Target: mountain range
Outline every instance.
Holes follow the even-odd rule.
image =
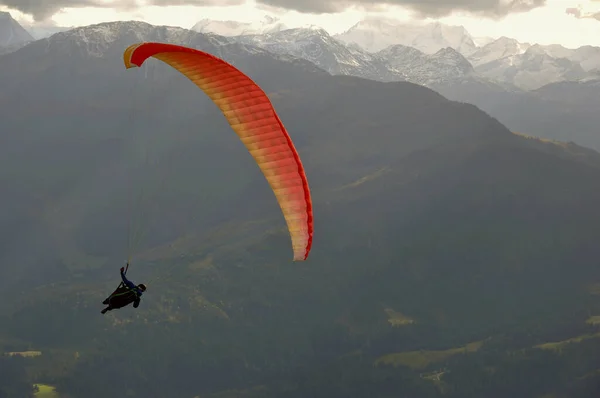
[[[568,49],[559,45],[532,45],[504,37],[493,40],[481,45],[461,26],[450,26],[439,23],[419,24],[400,23],[380,18],[368,18],[359,22],[343,33],[331,36],[331,40],[336,40],[348,46],[350,51],[360,51],[372,54],[377,54],[393,46],[400,45],[416,49],[427,55],[432,55],[443,49],[452,48],[466,58],[480,76],[498,83],[508,83],[526,90],[532,90],[554,82],[579,80],[592,76],[597,76],[600,69],[600,47],[584,46],[577,49]],[[307,31],[321,32],[329,36],[325,31],[317,27],[297,28],[283,34],[287,28],[276,19],[271,18],[261,24],[265,28],[255,25],[250,32],[245,30],[248,25],[232,21],[223,22],[203,21],[198,31],[209,32],[231,37],[253,35],[266,36],[263,40],[271,44],[280,37],[287,44],[294,42],[294,33],[299,35],[298,40],[306,39]],[[385,73],[378,77],[381,81],[389,77]],[[262,41],[259,36],[256,41]]]
[[[551,46],[532,45],[503,37],[478,47],[475,40],[462,28],[451,29],[439,24],[402,26],[383,20],[367,20],[357,24],[343,34],[332,36],[322,29],[314,26],[289,29],[276,18],[267,18],[255,24],[203,20],[195,26],[196,30],[218,34],[222,42],[250,45],[284,56],[290,56],[309,61],[331,74],[351,75],[381,81],[408,81],[429,87],[450,99],[471,103],[495,117],[512,130],[535,136],[570,141],[600,150],[600,138],[597,133],[600,117],[589,105],[590,92],[596,93],[600,77],[597,73],[600,56],[598,47],[586,46],[572,50],[557,45]],[[371,46],[365,37],[376,38],[385,45],[383,49]],[[29,41],[22,41],[0,51],[12,52]],[[552,87],[569,86],[568,95]],[[17,23],[10,18],[4,18],[12,26]],[[393,44],[402,39],[405,44]]]
[[[276,54],[289,55],[310,61],[331,74],[351,75],[381,81],[407,81],[426,86],[453,100],[471,103],[495,117],[512,130],[535,136],[574,142],[600,150],[600,139],[597,128],[600,123],[600,117],[590,105],[590,98],[600,94],[598,87],[599,76],[584,73],[581,66],[564,58],[554,62],[546,63],[550,56],[541,51],[541,46],[521,46],[515,41],[503,38],[488,44],[472,54],[471,58],[481,56],[482,64],[476,67],[464,56],[448,46],[431,55],[414,48],[396,44],[374,53],[365,51],[354,45],[345,45],[321,29],[313,27],[291,29],[265,34],[228,37],[231,43],[238,42],[259,47]],[[490,61],[489,52],[503,53],[506,59],[514,59],[520,51],[526,51],[519,56],[521,70],[507,69],[506,73],[512,74],[512,81],[490,78],[479,73],[477,68],[489,67],[501,61]],[[522,80],[526,85],[539,80],[544,76],[554,76],[559,82],[546,84],[536,90],[526,90],[513,84]],[[588,60],[588,68],[595,52],[582,48],[573,53],[576,61]],[[569,86],[568,95],[553,87]],[[580,80],[573,81],[559,81],[567,75]],[[545,69],[534,72],[536,66],[545,65]],[[557,47],[550,47],[554,52],[558,52]],[[489,69],[497,74],[499,69]],[[573,66],[560,69],[561,65]],[[582,53],[588,54],[586,59]]]
[[[455,63],[437,65],[435,57],[426,68],[435,75],[444,76],[448,74],[446,68],[456,69],[449,75],[454,76],[458,70],[472,74],[497,84],[515,86],[525,90],[534,90],[547,84],[563,81],[576,81],[600,76],[600,47],[584,46],[577,49],[568,49],[559,45],[532,45],[504,37],[477,45],[478,40],[474,38],[462,26],[448,26],[437,22],[425,24],[405,23],[379,18],[368,18],[356,24],[343,33],[331,36],[322,28],[312,27],[290,29],[276,17],[265,16],[263,20],[253,23],[230,21],[218,21],[203,19],[192,27],[194,31],[250,40],[250,34],[255,45],[262,43],[277,52],[287,52],[311,58],[310,51],[303,53],[301,42],[307,43],[311,35],[318,35],[327,42],[330,51],[348,66],[324,68],[333,73],[350,74],[384,81],[401,79],[422,84],[428,81],[420,76],[412,77],[410,68],[401,70],[382,67],[381,63],[399,64],[397,59],[387,60],[385,56],[394,52],[392,48],[399,45],[419,50],[421,62],[443,49],[447,55],[451,48],[463,57],[453,56]],[[25,30],[5,12],[0,24],[0,52],[12,51],[34,38],[29,35],[23,37]],[[30,27],[37,39],[64,29],[58,27],[44,28]],[[412,52],[402,63],[409,64],[416,53]],[[20,30],[20,37],[9,33],[16,29]],[[472,66],[466,69],[466,62]]]
[[[536,139],[514,133],[475,106],[449,100],[433,90],[410,82],[383,82],[351,76],[331,74],[307,60],[222,36],[136,22],[114,22],[78,28],[33,42],[0,58],[0,141],[0,181],[4,192],[0,213],[0,350],[31,355],[21,362],[2,359],[1,365],[23,370],[18,379],[56,387],[61,396],[109,397],[113,396],[239,398],[341,398],[415,396],[423,398],[530,397],[546,396],[592,398],[597,394],[600,344],[596,321],[600,312],[598,255],[600,154],[573,144]],[[269,96],[295,144],[305,167],[314,201],[315,239],[309,262],[291,265],[289,240],[280,211],[265,179],[213,103],[189,81],[162,63],[150,61],[140,69],[124,70],[122,51],[139,40],[168,42],[200,49],[223,58],[248,74]],[[149,285],[140,306],[100,316],[101,302],[119,281],[118,269],[133,252],[129,278]],[[590,101],[599,98],[570,84],[564,87],[547,86],[541,95],[588,96]],[[9,384],[15,372],[0,372],[0,393]]]

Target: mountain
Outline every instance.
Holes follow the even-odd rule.
[[[600,116],[598,112],[600,105],[600,75],[596,78],[577,82],[560,82],[544,86],[534,92],[537,97],[543,100],[547,104],[542,115],[538,112],[532,116],[542,117],[538,123],[539,128],[544,128],[548,131],[555,131],[559,130],[570,131],[572,140],[600,151],[600,140],[597,132],[600,124]]]
[[[0,54],[3,53],[13,51],[27,43],[34,40],[32,36],[15,20],[12,17],[10,13],[4,12],[0,12]]]
[[[449,47],[440,50],[436,53],[431,55],[427,55],[413,48],[400,45],[395,45],[376,53],[380,57],[385,60],[387,67],[392,71],[401,75],[408,81],[426,86],[431,86],[437,84],[447,84],[458,80],[471,79],[477,79],[475,71],[469,61],[456,51]]]
[[[378,52],[390,46],[399,44],[415,48],[427,54],[433,54],[446,47],[450,47],[467,56],[476,50],[476,46],[470,34],[461,26],[449,26],[437,22],[425,24],[403,23],[387,19],[377,18],[368,18],[359,22],[343,33],[333,36],[339,40],[348,44],[353,43],[370,52]]]
[[[571,107],[562,105],[556,101],[550,101],[534,91],[526,92],[512,82],[528,84],[535,88],[549,81],[558,81],[562,78],[573,78],[572,70],[581,70],[577,65],[565,59],[557,60],[547,55],[539,45],[528,47],[510,39],[501,39],[477,53],[480,61],[484,62],[502,54],[506,55],[504,66],[510,66],[511,62],[518,63],[523,70],[513,68],[514,77],[510,75],[501,67],[486,72],[500,73],[505,82],[498,82],[484,75],[470,64],[469,60],[450,48],[443,49],[436,54],[426,54],[411,47],[396,45],[376,53],[370,53],[354,45],[345,45],[327,34],[324,30],[315,27],[292,29],[265,35],[235,36],[230,40],[264,48],[272,53],[297,57],[307,60],[332,74],[343,74],[362,77],[380,81],[409,81],[429,87],[450,99],[473,104],[499,120],[513,131],[517,131],[538,137],[570,141],[593,148],[600,149],[600,138],[596,137],[595,115],[579,113]],[[577,122],[579,129],[566,128],[562,120],[575,120],[575,114],[585,118]],[[498,64],[498,60],[482,64],[484,69]],[[594,78],[586,77],[582,82]]]
[[[423,398],[572,396],[589,398],[597,391],[600,341],[594,321],[600,312],[598,255],[600,154],[573,145],[518,136],[472,105],[450,101],[432,90],[406,82],[385,83],[349,76],[332,76],[310,63],[221,37],[134,22],[101,24],[60,33],[0,58],[0,81],[7,82],[0,96],[0,180],[2,184],[0,282],[0,350],[28,355],[27,360],[6,363],[16,383],[52,384],[65,396],[107,397],[116,396],[315,398],[414,396]],[[234,63],[265,89],[292,137],[305,166],[315,205],[315,241],[309,262],[290,265],[289,239],[278,207],[264,178],[217,108],[189,81],[157,61],[127,72],[122,65],[122,51],[135,41],[167,41],[202,49]],[[148,221],[127,277],[149,285],[140,307],[100,316],[101,302],[120,280],[117,271],[126,258],[129,221]],[[125,383],[106,383],[117,377]]]
[[[596,109],[600,104],[600,78],[574,82],[560,82],[547,85],[537,90],[536,93],[546,99],[556,101],[562,104],[569,104],[575,108],[592,110]]]
[[[409,23],[383,18],[370,17],[359,22],[345,32],[331,36],[318,26],[289,29],[276,18],[266,17],[263,21],[255,24],[242,22],[202,20],[194,27],[195,31],[216,33],[258,45],[280,54],[286,52],[311,61],[333,74],[342,73],[383,81],[404,80],[401,74],[383,69],[380,60],[372,56],[396,45],[414,48],[428,55],[433,55],[444,49],[452,48],[463,56],[474,66],[478,80],[487,85],[495,83],[512,90],[516,87],[525,90],[533,90],[548,84],[561,81],[575,81],[599,75],[600,67],[600,48],[587,46],[576,49],[570,49],[557,45],[544,46],[521,43],[514,39],[505,37],[497,39],[484,38],[477,41],[461,26],[450,26],[435,22],[426,24]],[[327,47],[337,47],[332,53],[328,53]],[[322,47],[323,55],[317,52]],[[314,44],[321,39],[321,45]],[[421,81],[417,78],[408,81]]]
[[[256,23],[233,21],[217,21],[208,19],[204,19],[195,24],[192,28],[192,30],[200,33],[212,33],[224,36],[232,36],[258,34],[263,34],[276,32],[287,29],[286,25],[281,22],[278,18],[272,17],[267,15],[260,21]]]
[[[503,84],[514,85],[526,90],[530,90],[559,81],[578,80],[588,77],[590,73],[600,69],[600,47],[585,46],[577,49],[568,49],[558,45],[543,46],[521,43],[514,39],[505,37],[494,39],[475,40],[462,26],[449,26],[439,23],[420,24],[408,23],[379,18],[369,18],[359,22],[344,33],[333,36],[345,44],[357,46],[367,51],[375,53],[395,45],[401,45],[417,49],[427,54],[433,54],[442,49],[450,47],[457,51],[469,60],[481,76]]]
[[[514,39],[502,37],[492,41],[479,48],[468,57],[469,61],[476,67],[482,65],[502,59],[508,58],[523,54],[531,45],[527,43],[521,43]]]
[[[556,58],[548,54],[542,46],[537,45],[529,46],[522,52],[523,46],[513,40],[502,40],[502,42],[492,42],[480,50],[480,54],[475,53],[475,70],[484,76],[494,80],[513,84],[526,90],[533,90],[548,84],[560,81],[575,81],[589,76],[577,61],[573,61],[566,58]]]
[[[302,28],[290,29],[262,35],[239,36],[234,39],[240,42],[258,46],[276,54],[286,54],[313,62],[314,64],[332,74],[339,74],[357,76],[370,79],[387,81],[400,79],[386,67],[383,61],[376,56],[365,51],[347,46],[331,37],[325,30],[317,27],[311,28]]]
[[[316,27],[291,29],[264,35],[236,36],[232,40],[257,46],[277,54],[287,54],[313,62],[314,64],[332,74],[351,75],[381,81],[409,81],[427,86],[463,84],[467,81],[476,84],[483,84],[487,86],[495,86],[493,82],[487,81],[476,73],[468,60],[456,51],[448,47],[440,50],[434,54],[429,55],[411,47],[396,45],[372,54],[353,45],[346,45],[332,37],[323,29]]]
[[[539,46],[549,55],[556,58],[565,58],[574,62],[578,62],[585,71],[589,71],[600,68],[600,47],[586,45],[575,49],[569,49],[559,45],[544,45],[546,46]]]

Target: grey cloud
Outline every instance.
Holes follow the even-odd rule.
[[[361,6],[367,9],[375,10],[382,5],[399,5],[408,7],[422,16],[438,17],[447,15],[454,11],[464,11],[491,17],[501,17],[510,13],[523,12],[544,5],[546,0],[257,0],[258,4],[274,7],[312,13],[331,13],[342,11],[351,6]],[[72,7],[92,7],[113,8],[121,10],[137,8],[138,0],[115,0],[107,4],[101,0],[0,0],[0,5],[4,5],[33,16],[36,21],[45,20],[63,8]],[[246,0],[149,0],[146,4],[159,6],[190,5],[206,6],[211,5],[228,6],[242,4]]]
[[[581,10],[577,8],[567,8],[566,11],[567,14],[575,16],[576,18],[580,18],[582,15]]]
[[[463,11],[490,17],[501,17],[512,13],[525,12],[544,5],[547,0],[257,0],[257,2],[276,7],[295,10],[300,12],[323,13],[329,13],[341,11],[351,6],[360,6],[369,9],[383,5],[395,5],[404,6],[411,9],[422,16],[435,17],[445,16],[455,11]]]
[[[97,7],[104,8],[113,8],[126,9],[136,7],[136,0],[122,0],[116,1],[111,4],[107,4],[99,0],[0,0],[0,4],[32,16],[37,21],[41,21],[47,19],[62,9],[67,8]]]
[[[600,21],[600,12],[595,13],[583,12],[581,8],[568,8],[564,11],[568,14],[571,15],[579,19],[595,19]],[[600,2],[600,0],[594,0],[592,1]]]
[[[245,3],[245,0],[151,0],[145,3],[149,5],[164,6],[178,6],[182,5],[205,6],[231,6],[243,4]]]
[[[79,8],[90,7],[111,8],[121,10],[130,10],[138,8],[138,0],[114,0],[109,3],[104,2],[101,0],[0,0],[0,4],[30,15],[37,21],[46,20],[60,10],[66,8]],[[244,3],[244,0],[150,0],[145,4],[163,6],[186,5],[197,5],[201,6],[214,5],[236,5]]]
[[[587,17],[592,18],[600,21],[600,12],[598,12],[593,14],[592,14]],[[600,3],[600,0],[591,0],[592,2],[596,2]]]

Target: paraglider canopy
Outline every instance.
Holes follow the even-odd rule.
[[[223,113],[230,125],[253,157],[263,173],[275,195],[285,218],[291,238],[295,262],[306,260],[311,249],[313,233],[313,219],[311,195],[303,166],[292,141],[265,92],[245,74],[224,60],[202,51],[176,45],[160,43],[138,43],[127,48],[123,56],[126,68],[139,67],[150,57],[160,60],[174,68],[184,75],[207,94]]]

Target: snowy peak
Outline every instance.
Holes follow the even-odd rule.
[[[519,43],[517,40],[505,37],[502,37],[491,42],[480,48],[470,55],[469,58],[470,62],[475,66],[483,65],[496,60],[523,54],[530,46],[528,43]]]
[[[4,12],[0,12],[0,47],[9,47],[18,46],[34,40],[34,39],[17,21],[13,19],[10,13]]]
[[[555,44],[549,45],[537,45],[541,48],[549,55],[556,58],[571,58],[575,54],[576,50],[568,49],[561,45]]]
[[[174,43],[213,52],[216,47],[231,44],[230,40],[221,36],[207,35],[176,27],[156,26],[144,22],[132,21],[125,22],[110,22],[81,27],[57,33],[50,37],[36,41],[30,46],[35,47],[34,51],[42,51],[46,54],[56,57],[70,56],[79,59],[94,59],[108,57],[113,59],[121,57],[125,48],[137,42],[153,41]]]
[[[548,55],[554,58],[564,58],[580,64],[584,71],[589,72],[600,67],[600,47],[587,46],[583,46],[576,49],[571,49],[563,47],[562,45],[553,44],[551,45],[535,45],[535,51],[538,53],[544,52]]]
[[[513,84],[525,90],[534,90],[548,84],[561,81],[571,81],[584,79],[587,75],[579,63],[565,58],[557,58],[553,57],[547,53],[543,46],[537,45],[533,45],[526,49],[524,52],[497,58],[485,63],[479,63],[475,68],[476,71],[486,77],[494,80]]]
[[[244,35],[249,35],[271,33],[287,29],[286,25],[284,24],[277,18],[269,16],[265,16],[262,20],[255,23],[234,21],[217,21],[208,19],[204,19],[195,24],[192,28],[192,30],[200,33],[212,33],[228,37]]]
[[[419,84],[428,86],[472,78],[476,75],[472,66],[466,58],[455,50],[449,47],[440,50],[434,54],[427,54],[411,47],[400,45],[393,45],[375,54],[382,58],[389,69],[395,73],[402,76],[407,80]]]
[[[392,45],[400,44],[416,48],[428,54],[433,54],[446,47],[451,47],[465,55],[472,54],[477,48],[473,39],[463,26],[448,26],[438,22],[429,24],[407,23],[378,18],[368,18],[357,23],[344,33],[334,36],[337,39],[345,43],[353,43],[370,52],[377,52]]]
[[[162,42],[171,43],[201,50],[215,55],[235,64],[240,58],[256,56],[262,56],[269,57],[281,62],[293,63],[302,68],[313,71],[318,69],[312,63],[301,61],[288,55],[282,56],[271,53],[257,46],[236,41],[230,38],[213,34],[204,34],[177,27],[157,26],[137,21],[103,23],[77,28],[67,31],[57,33],[48,38],[37,40],[22,50],[24,53],[21,58],[12,58],[13,62],[28,63],[22,61],[13,61],[24,57],[38,58],[41,53],[46,60],[45,66],[60,62],[66,57],[76,62],[91,65],[106,61],[116,73],[122,74],[122,62],[117,61],[122,58],[123,51],[130,45],[141,42]]]
[[[430,60],[440,65],[450,66],[454,68],[459,71],[463,75],[471,74],[474,70],[471,64],[464,56],[454,49],[450,47],[447,47],[440,50],[434,54],[428,57]]]
[[[390,46],[376,53],[369,52],[353,44],[346,44],[329,35],[325,30],[317,27],[290,29],[268,34],[239,36],[233,40],[257,46],[277,54],[286,54],[307,60],[334,75],[351,75],[381,81],[410,81],[422,85],[453,83],[457,81],[475,78],[473,67],[466,58],[453,48],[445,47],[429,55],[418,49],[400,44]],[[438,33],[442,32],[441,25],[438,25]],[[385,22],[374,21],[379,25]]]
[[[127,45],[137,42],[145,41],[154,35],[153,39],[178,41],[178,36],[185,36],[188,31],[178,28],[157,27],[143,22],[132,21],[128,22],[110,22],[81,27],[58,33],[47,39],[49,51],[66,51],[92,57],[101,57],[108,51],[115,46],[122,48]]]
[[[600,48],[587,46],[576,49],[569,49],[559,45],[533,45],[505,37],[494,39],[478,39],[480,47],[463,26],[449,26],[438,22],[432,23],[408,23],[382,18],[367,18],[357,23],[345,32],[333,37],[348,45],[357,46],[369,52],[378,53],[391,46],[400,45],[412,47],[432,56],[442,49],[451,48],[464,56],[480,75],[493,80],[529,90],[557,81],[584,79],[600,70]],[[467,71],[467,63],[456,59],[449,61],[462,70]]]
[[[397,59],[405,59],[410,58],[421,57],[425,55],[423,52],[412,47],[396,44],[389,47],[378,52],[377,55],[383,58],[388,60]]]
[[[475,67],[476,71],[488,78],[503,82],[510,83],[527,90],[533,90],[548,84],[560,81],[573,81],[587,78],[590,72],[596,67],[600,67],[600,48],[590,47],[584,54],[582,48],[575,50],[568,49],[560,45],[545,45],[521,43],[514,39],[502,37],[484,46],[468,57],[470,61]]]
[[[389,72],[376,57],[362,50],[347,46],[332,37],[322,28],[312,26],[305,28],[295,28],[267,34],[240,36],[235,39],[241,42],[254,45],[276,54],[285,54],[310,61],[314,64],[332,74],[339,74],[352,75],[377,80],[390,80]]]
[[[584,46],[574,50],[573,55],[569,57],[571,60],[579,62],[583,69],[587,71],[597,70],[600,69],[600,47],[588,46]]]
[[[548,57],[552,57],[551,55],[547,53],[546,49],[542,46],[538,44],[535,44],[531,46],[523,53],[530,56],[534,56],[535,55],[544,57],[544,56]]]

